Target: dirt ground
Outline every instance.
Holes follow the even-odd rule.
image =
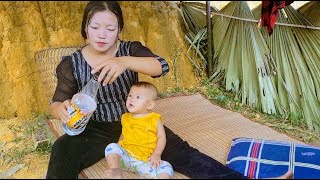
[[[40,179],[44,178],[47,168],[49,158],[49,154],[46,148],[42,147],[36,149],[35,142],[32,135],[38,129],[44,127],[44,124],[37,123],[33,120],[29,120],[18,118],[14,118],[10,119],[0,119],[0,179]],[[17,170],[13,170],[16,166]]]

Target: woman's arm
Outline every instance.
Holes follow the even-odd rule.
[[[122,56],[124,57],[119,57],[119,60],[123,62],[127,67],[127,69],[147,75],[152,76],[157,76],[161,75],[162,71],[162,68],[160,62],[154,57],[140,57],[126,56]]]
[[[157,76],[161,75],[162,71],[162,68],[160,63],[156,58],[152,57],[139,57],[127,56],[124,56],[120,57],[116,57],[109,59],[96,67],[93,69],[92,74],[93,74],[102,69],[99,76],[98,81],[100,83],[105,76],[104,84],[108,83],[110,84],[121,74],[127,69],[129,69],[135,72],[141,73],[147,75],[153,76]],[[107,74],[106,78],[105,74]]]
[[[92,74],[93,74],[101,70],[98,80],[100,83],[106,75],[105,81],[104,79],[104,84],[108,83],[110,84],[122,73],[127,69],[140,73],[154,77],[154,78],[162,76],[169,72],[169,67],[167,61],[159,56],[152,53],[148,48],[144,46],[139,42],[131,42],[129,48],[129,52],[130,56],[114,57],[107,60],[100,64],[92,70]]]
[[[54,102],[50,104],[50,112],[52,116],[56,119],[60,119],[62,122],[67,123],[68,123],[69,119],[71,118],[67,110],[67,109],[71,104],[70,105],[71,100],[69,99],[68,99],[63,102],[64,103],[58,102]]]
[[[134,42],[132,42],[130,46],[130,56],[139,57],[152,57],[156,59],[160,64],[162,69],[162,72],[159,74],[155,76],[151,76],[154,78],[158,78],[157,77],[163,76],[169,72],[169,66],[166,60],[159,56],[155,54],[148,48],[142,45],[140,42],[136,41]]]
[[[59,119],[60,119],[58,110],[57,110],[61,103],[62,104],[61,102],[60,102],[52,102],[50,105],[49,110],[50,108],[50,114],[54,117],[52,118]]]
[[[73,71],[72,64],[70,56],[67,56],[65,59],[60,62],[56,69],[57,79],[57,86],[50,105],[50,112],[52,116],[56,119],[59,119],[65,123],[67,123],[70,117],[68,111],[67,113],[67,109],[70,105],[70,102],[72,97],[76,92],[77,94],[77,84],[75,79],[73,75]]]

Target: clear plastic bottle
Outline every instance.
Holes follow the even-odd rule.
[[[71,136],[73,136],[78,135],[84,131],[89,120],[93,113],[97,107],[96,96],[101,83],[97,82],[98,75],[95,74],[91,80],[85,85],[81,91],[73,96],[71,102],[71,106],[67,109],[71,117],[68,123],[67,124],[63,123],[62,122],[62,127],[65,132],[66,133]]]

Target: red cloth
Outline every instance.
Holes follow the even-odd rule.
[[[270,37],[271,33],[272,35],[273,29],[277,20],[278,14],[279,14],[279,10],[289,5],[295,1],[262,1],[261,16],[261,25],[263,26],[267,26],[267,30],[269,34]]]

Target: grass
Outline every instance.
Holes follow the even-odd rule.
[[[41,131],[46,130],[46,121],[45,123],[46,117],[43,115],[39,115],[29,120],[27,120],[26,123],[21,124],[23,125],[9,125],[8,128],[11,132],[15,134],[15,138],[9,143],[13,143],[15,145],[13,145],[5,151],[5,156],[1,156],[1,161],[0,165],[2,166],[6,164],[9,165],[13,163],[13,164],[22,163],[23,160],[26,155],[31,154],[49,155],[50,153],[53,140],[51,139],[49,142],[37,147],[37,149],[34,145],[34,141],[32,139],[32,134],[36,132],[37,131]]]

